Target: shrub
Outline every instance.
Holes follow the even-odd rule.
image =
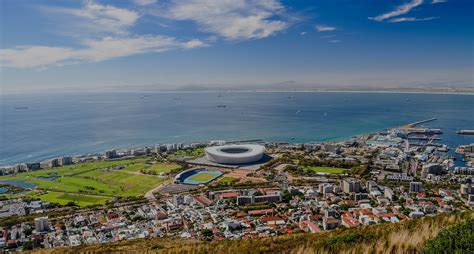
[[[474,219],[471,219],[463,223],[460,223],[443,230],[433,239],[428,241],[425,245],[422,251],[423,254],[448,253],[474,253]]]

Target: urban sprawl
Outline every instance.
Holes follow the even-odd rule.
[[[204,143],[159,145],[122,151],[112,150],[93,155],[64,157],[36,163],[26,163],[0,168],[0,222],[0,248],[4,251],[14,251],[105,243],[124,240],[158,237],[168,237],[203,240],[241,239],[307,232],[316,233],[341,227],[349,228],[380,223],[397,223],[405,220],[442,213],[471,209],[474,204],[474,189],[471,182],[474,171],[474,144],[466,144],[453,149],[463,156],[463,166],[457,166],[455,159],[446,153],[449,148],[439,142],[442,130],[416,127],[416,123],[380,132],[359,136],[343,142],[325,142],[298,144],[267,142],[257,140],[228,142],[214,141]],[[103,203],[90,206],[69,202],[63,205],[43,199],[49,192],[60,193],[56,189],[10,179],[34,172],[48,172],[65,167],[85,166],[101,162],[114,162],[114,166],[96,169],[106,175],[130,169],[128,175],[157,179],[157,184],[137,195],[125,196],[102,193],[89,186],[80,191],[64,189],[63,197],[100,197],[106,199]],[[249,165],[224,165],[206,160],[204,148],[211,146],[248,143],[265,146],[265,160]],[[192,172],[201,172],[202,184],[185,184],[178,179],[183,171]],[[128,162],[138,158],[147,169],[132,171],[130,164],[119,165],[123,161]],[[157,171],[149,170],[154,165],[176,165],[177,169]],[[206,179],[205,171],[222,172],[215,178]],[[56,178],[50,179],[52,185],[68,172],[61,170]],[[100,178],[90,175],[81,179],[92,181]]]

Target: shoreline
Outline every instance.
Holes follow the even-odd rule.
[[[62,157],[69,156],[77,158],[100,155],[109,150],[124,151],[137,148],[149,147],[153,147],[157,144],[152,145],[148,145],[142,144],[144,145],[131,146],[127,147],[109,148],[105,150],[101,150],[96,152],[92,152],[80,154],[70,155],[60,155],[37,161],[23,162],[25,161],[7,165],[0,164],[0,168],[8,167],[12,167],[18,164],[29,163],[39,163],[46,162],[50,160]],[[402,126],[387,127],[382,130],[379,130],[371,132],[366,132],[349,137],[331,140],[325,140],[317,141],[315,140],[303,142],[302,143],[287,141],[271,141],[261,140],[261,142],[268,143],[286,143],[295,145],[298,144],[321,143],[332,143],[343,142],[355,138],[362,138],[360,137],[371,135],[391,129],[398,128],[405,125],[400,125]],[[211,140],[205,141],[183,142],[178,142],[183,144],[200,143],[204,143],[208,144]],[[224,140],[227,142],[234,142],[231,140]],[[407,123],[406,125],[412,124],[414,123]],[[241,141],[246,141],[245,139]]]

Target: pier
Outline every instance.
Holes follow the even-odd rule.
[[[416,126],[424,123],[431,122],[437,120],[437,118],[432,118],[424,120],[411,123],[401,127],[406,127],[411,128],[416,127]]]
[[[396,129],[407,132],[407,133],[425,135],[429,135],[442,134],[442,131],[439,129],[421,128],[416,126],[424,123],[431,122],[437,120],[437,118],[431,118],[429,119],[428,119],[411,123],[395,128]]]

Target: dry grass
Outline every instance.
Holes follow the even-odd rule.
[[[292,254],[315,253],[325,254],[338,253],[357,254],[361,253],[370,254],[401,253],[405,254],[418,253],[423,246],[424,242],[435,237],[439,231],[453,224],[465,221],[474,218],[474,211],[465,211],[408,221],[396,224],[383,224],[351,229],[340,229],[333,231],[316,234],[296,234],[267,238],[248,239],[236,241],[204,242],[176,239],[163,239],[159,238],[118,242],[114,243],[70,248],[62,248],[36,251],[36,253],[50,254],[55,253],[164,253],[168,254],[183,253],[243,253],[288,253]]]

